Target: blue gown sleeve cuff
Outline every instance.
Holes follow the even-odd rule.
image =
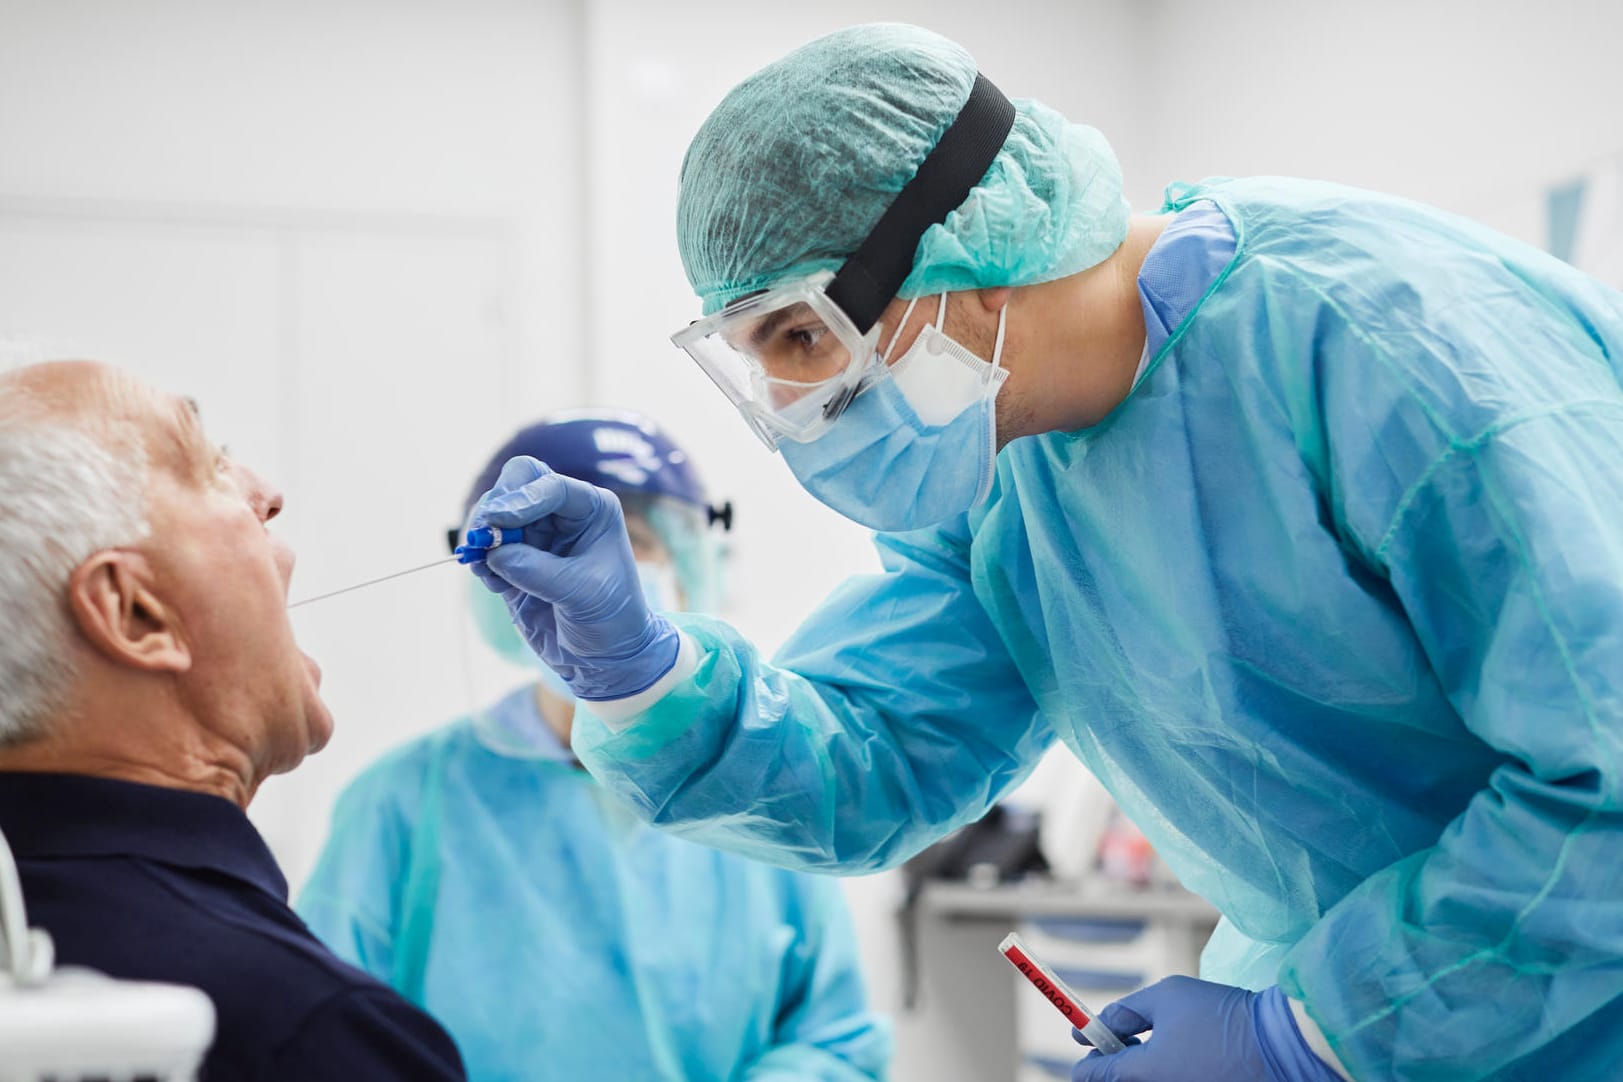
[[[1326,1036],[1316,1022],[1308,1015],[1305,1005],[1301,1001],[1287,998],[1287,1002],[1299,1033],[1311,1052],[1316,1056],[1342,1079],[1353,1082],[1352,1076],[1332,1049]]]
[[[688,634],[678,629],[679,645],[676,661],[669,671],[644,690],[622,698],[606,700],[577,700],[577,709],[583,709],[602,722],[612,733],[619,734],[631,727],[639,716],[657,703],[678,685],[692,678],[698,668],[701,657],[700,649]]]
[[[1277,985],[1262,991],[1252,1002],[1254,1028],[1272,1082],[1346,1082],[1348,1076],[1331,1068],[1327,1062],[1316,1054],[1298,1019],[1305,1020],[1322,1041],[1323,1035],[1305,1014],[1298,1014],[1293,1003]]]

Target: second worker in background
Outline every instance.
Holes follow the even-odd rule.
[[[354,781],[337,804],[330,840],[297,908],[334,951],[380,978],[435,1015],[454,1035],[473,1079],[570,1078],[811,1079],[850,1082],[884,1077],[890,1054],[889,1025],[868,1009],[851,923],[838,882],[758,864],[649,829],[596,784],[570,753],[574,696],[526,647],[501,600],[469,579],[470,601],[481,635],[497,652],[536,671],[538,677],[491,705],[390,753]],[[708,528],[716,517],[685,454],[644,417],[616,412],[566,415],[525,428],[496,453],[471,486],[468,503],[491,487],[503,463],[517,454],[543,459],[560,472],[615,492],[645,594],[655,609],[696,609],[714,605],[718,553]]]

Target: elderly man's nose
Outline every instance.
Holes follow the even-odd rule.
[[[242,488],[252,508],[261,521],[267,523],[281,513],[284,505],[284,498],[280,490],[246,466],[236,463],[234,468]]]

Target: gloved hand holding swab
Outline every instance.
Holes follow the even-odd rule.
[[[465,543],[456,547],[455,555],[316,596],[302,599],[287,606],[289,610],[317,601],[333,597],[447,563],[469,564],[483,561],[490,550],[519,541],[523,532],[518,529],[497,529],[489,527],[480,527],[467,531]]]

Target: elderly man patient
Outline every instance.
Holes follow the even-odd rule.
[[[462,1079],[459,1053],[440,1026],[391,990],[328,953],[286,905],[287,884],[244,810],[265,777],[292,769],[328,741],[333,723],[318,694],[319,671],[295,645],[285,610],[293,553],[266,528],[283,506],[280,494],[207,440],[192,403],[153,391],[111,367],[75,362],[31,366],[0,377],[0,603],[9,625],[0,642],[0,824],[17,856],[30,914],[54,936],[60,961],[122,977],[192,984],[214,999],[218,1035],[204,1067],[205,1079]]]

